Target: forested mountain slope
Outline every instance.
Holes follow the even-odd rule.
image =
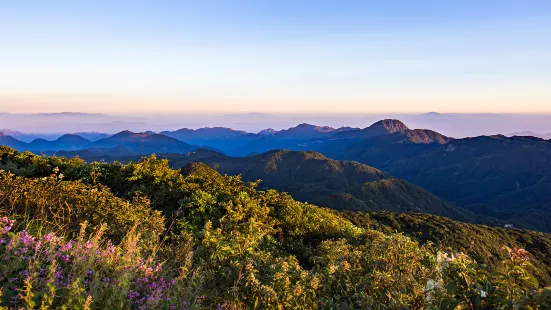
[[[427,130],[406,130],[379,135],[362,135],[352,134],[335,139],[322,139],[308,143],[302,148],[316,150],[331,158],[356,161],[375,167],[420,186],[445,199],[459,206],[465,207],[478,214],[498,218],[521,227],[551,232],[551,141],[532,137],[483,136],[463,139],[451,139]],[[393,124],[391,128],[402,127],[397,124]]]
[[[233,175],[241,175],[245,181],[262,180],[259,188],[272,188],[290,193],[295,199],[338,210],[374,211],[381,210],[400,212],[411,211],[442,215],[458,220],[491,224],[496,224],[500,222],[484,217],[477,218],[469,211],[458,208],[435,196],[420,187],[403,180],[397,179],[386,173],[367,165],[356,162],[332,160],[316,152],[276,150],[257,155],[244,157],[230,157],[214,151],[201,149],[185,154],[160,154],[159,157],[168,159],[172,167],[182,167],[189,163],[198,162],[205,163],[222,174]],[[137,156],[104,156],[79,153],[87,161],[105,159],[122,161],[139,160]],[[67,155],[75,155],[75,153],[60,153]]]
[[[506,220],[525,227],[550,232],[551,227],[551,142],[536,138],[492,136],[454,140],[445,145],[408,157],[401,158],[381,165],[380,167],[399,177],[404,178],[429,190],[437,195],[477,213]]]

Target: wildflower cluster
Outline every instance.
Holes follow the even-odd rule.
[[[33,308],[38,306],[54,308],[67,307],[76,309],[86,303],[90,305],[112,305],[117,308],[153,309],[163,305],[167,308],[182,309],[189,307],[191,303],[176,296],[174,290],[177,286],[182,287],[182,283],[177,284],[178,278],[167,279],[162,271],[162,265],[143,258],[136,244],[139,240],[139,236],[131,232],[124,240],[118,247],[102,240],[103,229],[99,229],[87,241],[84,234],[84,225],[81,233],[76,240],[64,240],[51,232],[38,239],[25,231],[11,232],[14,221],[6,218],[0,218],[0,227],[4,242],[0,247],[0,280],[2,292],[2,304],[9,307],[20,307]]]

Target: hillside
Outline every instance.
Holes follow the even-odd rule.
[[[477,213],[509,220],[523,227],[546,231],[551,231],[551,172],[551,142],[536,138],[522,137],[489,136],[454,140],[445,145],[431,149],[427,149],[413,156],[402,158],[380,165],[381,168],[430,190],[437,195],[468,208]]]
[[[469,215],[442,200],[419,187],[405,181],[394,178],[388,174],[369,166],[355,162],[332,160],[316,152],[305,152],[276,150],[254,156],[242,158],[225,157],[221,158],[199,159],[213,167],[222,174],[235,175],[242,175],[245,181],[263,180],[260,188],[273,188],[290,193],[296,199],[339,210],[368,210],[409,211],[424,212],[442,215],[462,220],[472,220]]]
[[[499,222],[486,217],[475,218],[471,212],[454,206],[418,186],[392,176],[375,168],[357,162],[332,160],[319,153],[313,152],[276,150],[253,156],[243,157],[230,157],[204,148],[184,154],[158,154],[159,158],[168,159],[172,167],[181,167],[194,162],[202,162],[212,167],[222,174],[233,175],[241,175],[245,181],[262,180],[259,187],[264,189],[271,188],[287,192],[295,199],[338,210],[376,211],[381,210],[400,212],[419,212],[442,215],[459,220],[499,225]],[[126,162],[139,160],[140,156],[128,156],[123,154],[117,156],[106,154],[76,152],[63,152],[59,155],[71,157],[78,156],[88,161],[103,160]]]
[[[26,145],[26,143],[7,135],[5,135],[2,133],[0,133],[0,145],[2,145],[10,147],[16,149],[20,149]]]
[[[0,284],[4,288],[0,300],[1,307],[19,308],[43,303],[52,308],[77,308],[84,303],[90,309],[146,307],[152,309],[177,308],[210,309],[214,308],[309,309],[385,309],[390,305],[398,309],[438,308],[443,303],[467,308],[475,301],[488,310],[512,306],[520,308],[544,309],[550,304],[551,290],[542,288],[549,283],[550,235],[519,230],[489,229],[485,226],[462,224],[438,217],[413,214],[342,213],[293,200],[290,196],[274,190],[260,190],[236,177],[223,176],[204,164],[188,164],[182,171],[170,169],[167,161],[152,156],[131,164],[84,164],[83,160],[36,156],[4,148],[1,156],[2,166],[19,175],[0,171],[0,230],[4,242],[0,246],[0,255],[10,264],[3,264]],[[413,231],[426,232],[429,238],[419,238],[424,244],[389,229],[403,229],[405,234],[418,237]],[[473,239],[476,251],[466,250],[467,254],[457,253],[464,245],[464,237]],[[439,238],[441,243],[434,246],[425,241]]]

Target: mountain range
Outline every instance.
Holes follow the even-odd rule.
[[[96,132],[80,133],[64,135],[54,140],[47,140],[38,134],[23,134],[19,132],[12,132],[5,130],[12,138],[23,137],[27,141],[31,135],[38,137],[29,142],[21,141],[24,139],[6,140],[4,144],[19,150],[44,151],[79,150],[94,148],[124,147],[133,152],[141,152],[136,143],[140,138],[145,139],[141,142],[152,146],[157,145],[160,149],[153,149],[149,152],[149,148],[145,147],[145,153],[162,152],[187,152],[194,147],[186,147],[181,150],[167,145],[172,144],[177,144],[176,140],[193,145],[216,149],[221,151],[228,155],[241,156],[264,152],[274,149],[297,149],[299,145],[306,143],[310,140],[329,137],[347,132],[357,132],[359,128],[343,127],[337,129],[327,126],[319,126],[303,123],[294,127],[278,131],[271,129],[262,130],[258,133],[250,133],[222,127],[211,127],[195,129],[184,128],[174,131],[163,131],[158,134],[151,132],[136,133],[129,131],[123,131],[113,136]],[[89,141],[76,141],[72,144],[66,136],[75,136],[77,135]],[[120,138],[131,134],[138,140],[131,142]],[[169,137],[175,140],[167,139]]]
[[[277,130],[288,128],[300,123],[326,125],[337,128],[345,124],[349,126],[363,128],[367,125],[382,119],[399,119],[413,128],[429,128],[445,135],[458,138],[471,137],[482,135],[504,134],[520,132],[530,130],[536,133],[551,133],[551,114],[502,114],[480,113],[441,113],[435,112],[419,114],[406,114],[402,113],[384,114],[346,113],[319,114],[313,111],[308,113],[290,114],[239,113],[221,115],[214,114],[188,113],[153,114],[147,115],[114,115],[75,113],[21,114],[0,113],[0,126],[22,132],[41,134],[41,138],[52,140],[66,133],[100,131],[111,134],[125,130],[136,132],[151,130],[159,133],[168,130],[172,131],[185,127],[191,128],[208,127],[224,127],[256,133],[267,128],[273,128]],[[12,136],[25,142],[30,142],[34,139],[23,140],[16,136]]]
[[[528,136],[536,137],[548,140],[551,139],[551,132],[547,133],[536,133],[532,131],[523,131],[519,132],[515,132],[511,134],[507,135],[510,137],[517,136]]]
[[[373,135],[373,130],[366,128],[359,134],[354,132],[346,133],[337,139],[328,139],[313,141],[302,147],[318,151],[331,158],[345,160],[353,160],[368,164],[418,185],[455,204],[465,207],[478,214],[495,217],[517,223],[524,227],[546,231],[551,231],[551,141],[533,137],[507,137],[500,135],[458,139],[449,138],[429,130],[416,130],[404,129],[394,132],[393,128],[402,128],[396,120],[393,125],[386,128],[387,134]]]
[[[45,151],[71,156],[79,155],[89,160],[137,160],[143,155],[156,153],[170,159],[173,165],[179,167],[191,161],[203,162],[226,174],[242,174],[246,180],[263,179],[266,186],[288,191],[298,199],[338,209],[359,210],[413,210],[426,208],[427,212],[458,218],[449,206],[463,214],[464,218],[489,217],[516,226],[551,232],[551,141],[539,138],[500,135],[455,139],[427,129],[410,129],[401,121],[388,119],[376,122],[367,128],[333,127],[302,124],[282,131],[268,130],[256,134],[221,127],[167,131],[157,134],[151,132],[137,133],[126,131],[93,142],[74,135],[67,135],[53,141],[39,139],[26,143],[5,135],[0,136],[0,143],[20,150]],[[356,171],[353,164],[340,161],[363,163],[371,169],[378,169],[390,175],[381,179],[354,183]],[[413,185],[443,202],[441,203],[425,194],[416,196]],[[266,168],[269,161],[277,163],[277,173]],[[311,162],[316,162],[322,167],[331,166],[333,170],[314,169]],[[331,178],[335,171],[342,171],[346,177]],[[389,198],[379,199],[385,191],[396,201]],[[302,153],[275,151],[274,150],[306,151]],[[282,171],[293,172],[284,179]],[[290,177],[299,177],[294,182]],[[371,182],[371,187],[362,185]],[[371,171],[365,167],[359,170]],[[322,171],[317,177],[315,171]],[[320,182],[325,177],[327,182]]]
[[[164,153],[177,153],[188,152],[200,148],[174,138],[150,132],[138,133],[127,131],[122,132],[93,141],[86,139],[79,135],[73,134],[66,134],[54,140],[46,140],[41,138],[37,138],[28,143],[21,141],[10,136],[7,136],[0,133],[0,145],[8,146],[20,151],[30,150],[28,151],[50,153],[59,151],[94,150],[102,149],[107,152],[111,149],[116,149],[123,150],[129,154],[149,154],[161,152]],[[96,137],[103,137],[103,134],[93,133],[92,135]]]

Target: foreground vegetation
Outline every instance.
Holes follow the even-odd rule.
[[[499,246],[499,262],[490,264],[466,254],[385,228],[381,219],[368,221],[357,214],[345,214],[293,200],[289,195],[272,190],[258,191],[256,183],[245,183],[238,177],[223,176],[202,164],[188,165],[181,171],[171,169],[167,161],[149,157],[137,163],[123,164],[85,163],[81,160],[38,156],[2,148],[1,153],[0,194],[0,269],[1,305],[6,308],[79,309],[363,309],[544,309],[551,307],[551,294],[541,270],[542,259],[516,246],[522,244],[515,238]]]

